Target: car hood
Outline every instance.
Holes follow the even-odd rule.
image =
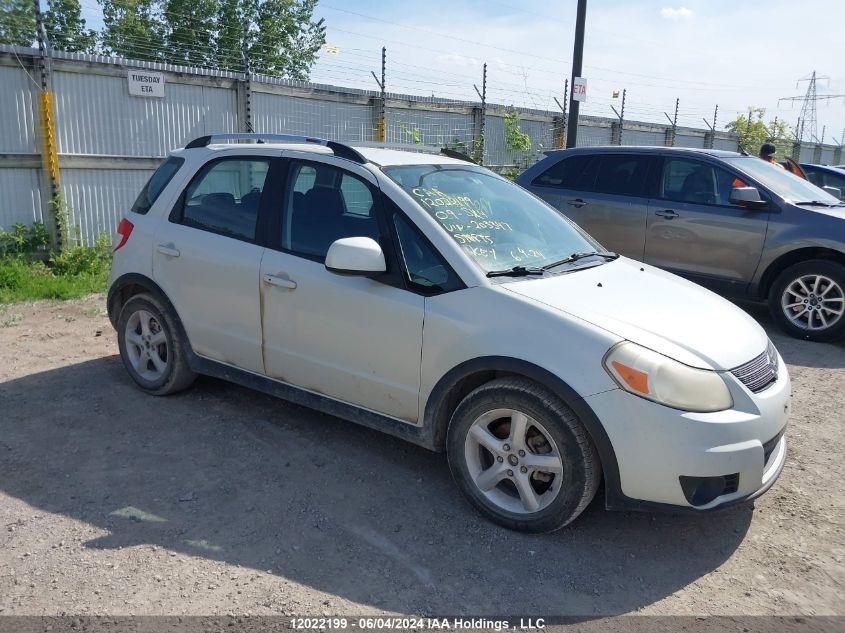
[[[767,335],[754,320],[738,307],[708,290],[677,276],[644,264],[621,257],[608,263],[544,278],[526,278],[502,284],[503,288],[589,322],[612,333],[690,366],[707,369],[728,370],[744,364],[764,351],[768,342]]]

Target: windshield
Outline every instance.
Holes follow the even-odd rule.
[[[747,174],[784,199],[793,202],[807,202],[816,201],[828,204],[840,204],[839,200],[813,184],[779,167],[757,158],[751,157],[726,158],[728,163]]]
[[[445,165],[386,166],[383,171],[406,191],[426,211],[437,220],[440,225],[485,272],[521,267],[540,267],[558,262],[575,253],[595,251],[607,253],[603,248],[579,228],[547,205],[521,188],[480,168]]]

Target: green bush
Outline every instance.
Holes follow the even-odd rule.
[[[51,253],[46,263],[31,256],[38,251],[45,252],[49,241],[42,225],[35,225],[31,228],[16,224],[11,231],[0,233],[0,303],[40,299],[70,299],[105,290],[111,259],[108,235],[102,235],[92,247],[75,246],[67,248],[59,253]]]
[[[43,223],[35,223],[30,227],[20,223],[13,225],[11,231],[7,231],[0,229],[0,255],[17,254],[26,254],[35,252],[48,250],[50,239],[46,228]]]

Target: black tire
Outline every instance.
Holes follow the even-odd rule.
[[[451,471],[458,486],[471,503],[484,515],[494,522],[510,529],[533,533],[552,532],[570,523],[586,508],[595,495],[601,479],[601,467],[597,452],[586,430],[574,412],[559,398],[528,379],[516,377],[495,379],[479,387],[466,396],[456,409],[452,417],[447,436],[447,452]],[[511,409],[524,413],[541,425],[554,441],[563,465],[561,480],[553,479],[546,494],[556,491],[547,505],[534,512],[513,512],[501,507],[492,501],[482,492],[473,479],[465,452],[467,437],[474,422],[486,413],[498,409]],[[518,489],[504,478],[497,486],[498,494]]]
[[[181,330],[176,326],[175,321],[168,308],[150,294],[140,294],[132,297],[125,303],[118,318],[117,327],[118,342],[121,359],[126,370],[140,388],[153,395],[167,395],[183,390],[192,384],[196,378],[196,374],[189,368],[184,344],[180,336]],[[158,328],[154,333],[163,332],[166,347],[154,346],[160,359],[164,356],[165,368],[153,377],[141,375],[131,359],[144,349],[139,345],[127,342],[127,328],[134,314],[149,314]],[[151,370],[158,371],[151,359],[145,364]],[[150,349],[148,342],[144,340],[143,345]]]
[[[810,260],[792,266],[785,270],[777,277],[770,290],[768,301],[770,310],[773,318],[780,328],[792,337],[819,342],[833,341],[845,336],[845,313],[834,320],[831,313],[826,310],[822,312],[816,303],[816,314],[801,317],[804,327],[795,324],[787,315],[788,308],[783,307],[784,296],[787,289],[800,278],[809,278],[821,276],[832,281],[836,285],[826,293],[826,306],[835,307],[839,310],[845,310],[845,303],[843,295],[845,288],[845,268],[839,263],[827,260]],[[828,327],[823,328],[820,313],[831,323]],[[806,319],[812,319],[816,329],[809,329]],[[794,301],[804,300],[793,295],[787,295]],[[827,286],[819,285],[819,293]],[[831,296],[839,301],[831,301]],[[808,306],[812,298],[808,298]],[[816,297],[813,293],[810,297]]]

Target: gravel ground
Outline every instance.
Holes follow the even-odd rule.
[[[526,536],[489,525],[464,503],[451,481],[444,457],[378,433],[217,380],[202,379],[188,392],[165,398],[149,397],[136,389],[118,361],[115,336],[104,313],[102,295],[81,301],[0,306],[0,613],[8,615],[103,614],[331,614],[424,613],[488,615],[561,614],[845,614],[845,495],[843,489],[845,346],[803,343],[779,335],[759,308],[748,309],[763,322],[790,367],[794,392],[788,461],[778,484],[753,505],[697,517],[605,512],[600,496],[573,526],[550,535]]]

